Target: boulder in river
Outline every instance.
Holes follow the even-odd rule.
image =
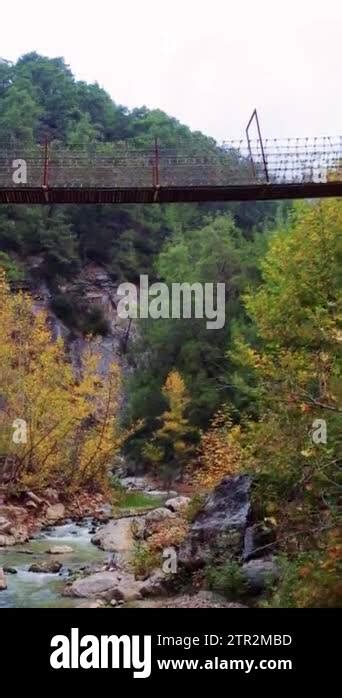
[[[120,600],[125,602],[132,601],[141,598],[141,588],[143,583],[135,580],[134,575],[128,572],[119,570],[115,571],[107,571],[99,572],[78,580],[74,581],[71,585],[66,587],[63,593],[66,596],[86,598],[104,599],[109,602],[113,599]]]
[[[124,517],[124,518],[112,520],[107,524],[99,529],[95,535],[91,539],[92,543],[104,550],[110,552],[117,552],[127,559],[129,559],[134,545],[134,540],[132,530],[132,523],[135,517]]]
[[[59,555],[68,554],[73,552],[73,548],[71,546],[65,545],[55,545],[57,546],[53,546],[46,551],[49,554],[55,555]]]
[[[37,562],[32,564],[29,568],[28,572],[41,573],[58,573],[62,567],[62,565],[60,562],[51,560],[52,561]]]
[[[220,562],[242,554],[245,531],[251,517],[251,503],[250,499],[251,479],[246,474],[233,477],[225,477],[216,487],[207,499],[201,510],[197,514],[184,541],[180,546],[178,560],[181,565],[190,569],[198,567],[208,562]]]

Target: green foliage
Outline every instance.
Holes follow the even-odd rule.
[[[340,450],[340,424],[341,416],[340,385],[341,363],[340,345],[341,289],[340,277],[342,206],[339,201],[331,200],[297,206],[289,226],[272,237],[269,249],[262,264],[263,282],[257,292],[246,294],[246,307],[257,328],[254,344],[238,337],[230,355],[243,379],[238,387],[253,391],[259,417],[257,422],[244,415],[240,437],[241,468],[250,469],[255,475],[255,496],[260,507],[267,516],[271,516],[276,526],[279,547],[288,555],[289,564],[278,594],[274,598],[274,603],[304,606],[333,605],[338,595],[337,548],[329,542],[329,535],[339,523],[338,505],[341,489]],[[307,558],[307,579],[297,575],[298,566]],[[314,440],[322,428],[326,429],[326,435]]]
[[[258,263],[261,246],[245,239],[230,216],[218,216],[199,229],[186,229],[187,224],[179,224],[178,231],[164,245],[155,265],[158,277],[169,284],[185,280],[189,282],[224,282],[226,286],[225,311],[225,323],[222,329],[207,329],[205,319],[167,319],[138,321],[139,335],[128,356],[134,365],[139,364],[139,371],[135,371],[127,380],[127,420],[132,422],[141,418],[145,418],[145,428],[140,437],[136,434],[134,440],[134,456],[138,458],[144,445],[156,428],[158,421],[165,409],[165,397],[162,392],[162,387],[169,372],[174,368],[183,376],[191,399],[187,409],[189,424],[196,428],[205,428],[213,415],[223,402],[231,404],[239,410],[253,404],[253,396],[241,395],[231,378],[235,368],[233,361],[227,360],[227,350],[233,341],[237,327],[245,328],[247,320],[241,297],[242,293],[259,278]],[[146,416],[146,403],[150,407]]]
[[[7,279],[9,283],[17,283],[24,280],[24,271],[22,265],[9,256],[7,253],[0,251],[0,267],[5,273]]]
[[[128,491],[123,491],[120,489],[118,490],[114,490],[114,502],[115,506],[121,509],[135,509],[156,508],[162,505],[164,500],[162,498],[154,497],[142,492]]]
[[[131,565],[134,573],[136,577],[147,577],[155,568],[159,567],[162,559],[160,553],[150,549],[147,543],[143,542],[135,542],[133,550]]]
[[[263,605],[267,607],[280,608],[313,607],[338,608],[342,607],[342,593],[341,576],[342,572],[341,555],[341,550],[337,553],[333,549],[328,547],[326,552],[311,551],[300,554],[292,559],[285,556],[281,557],[279,561],[281,573],[281,581],[272,595]]]
[[[168,465],[168,471],[164,471],[164,478],[168,480],[168,475],[172,473],[171,465],[175,468],[177,472],[181,471],[193,452],[194,448],[192,441],[195,435],[194,430],[189,424],[185,414],[189,399],[184,381],[177,371],[171,371],[167,377],[162,392],[169,408],[161,415],[159,428],[153,433],[153,439],[149,444],[145,444],[143,448],[143,454],[157,470],[157,466],[163,463],[164,467]]]
[[[206,569],[206,578],[209,588],[224,595],[229,599],[238,599],[244,597],[248,592],[248,586],[245,577],[239,564],[235,561],[230,561],[218,567],[208,566]]]
[[[101,335],[105,336],[109,331],[109,324],[105,317],[104,312],[101,306],[94,305],[88,306],[77,294],[57,293],[52,297],[51,306],[53,311],[65,324],[68,328],[79,331],[86,335]]]
[[[104,265],[114,280],[137,281],[140,273],[155,277],[154,260],[164,242],[173,232],[202,226],[205,220],[216,211],[217,206],[190,204],[186,206],[86,206],[17,207],[2,206],[0,212],[0,249],[11,254],[15,252],[30,273],[32,255],[39,255],[41,262],[34,266],[34,279],[44,279],[54,295],[59,294],[65,281],[76,277],[82,265],[88,261],[95,261]],[[110,153],[112,142],[132,138],[138,146],[149,147],[157,135],[163,145],[172,147],[177,151],[178,143],[182,143],[182,152],[218,152],[215,141],[197,132],[193,133],[188,128],[159,110],[149,110],[144,107],[130,111],[124,106],[116,104],[99,85],[76,81],[69,68],[61,57],[51,59],[32,52],[23,56],[14,64],[0,59],[0,129],[2,141],[23,143],[32,147],[46,138],[56,145],[66,145],[72,149],[91,146],[96,143]],[[260,227],[261,222],[274,215],[273,207],[261,203],[250,206],[246,228],[250,236],[253,225]],[[222,205],[218,208],[223,212],[233,210],[236,215],[241,215],[241,205]],[[78,330],[78,315],[68,312]]]
[[[186,513],[186,517],[187,521],[192,522],[196,517],[203,507],[206,499],[205,495],[201,493],[196,493],[191,497],[190,501],[187,506]]]

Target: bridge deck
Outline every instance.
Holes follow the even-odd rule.
[[[209,202],[269,200],[333,197],[342,197],[342,181],[338,182],[333,181],[324,183],[282,184],[269,183],[265,184],[221,186],[155,187],[128,187],[122,188],[96,187],[24,187],[0,188],[0,204],[140,204],[194,202]]]

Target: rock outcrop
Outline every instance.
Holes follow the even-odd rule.
[[[181,566],[194,569],[208,562],[218,562],[241,555],[243,550],[245,532],[251,516],[251,503],[250,499],[251,479],[246,475],[241,475],[234,477],[225,477],[216,487],[207,499],[203,507],[196,516],[190,528],[188,535],[180,547],[178,560]]]
[[[259,559],[251,560],[243,565],[241,569],[245,577],[248,587],[249,592],[252,594],[259,594],[267,590],[269,586],[273,584],[279,577],[279,568],[274,558],[261,558]]]

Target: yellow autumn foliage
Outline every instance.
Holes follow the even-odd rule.
[[[143,452],[146,459],[156,466],[165,461],[171,462],[178,466],[182,467],[186,461],[190,458],[193,452],[194,448],[190,440],[195,430],[189,425],[189,421],[185,416],[185,411],[190,401],[184,380],[177,370],[172,370],[167,377],[162,392],[168,404],[168,408],[160,417],[161,425],[154,434],[153,440],[144,447]]]
[[[89,342],[89,347],[84,357],[81,376],[77,378],[68,359],[62,338],[53,343],[44,312],[35,312],[32,301],[28,295],[10,292],[4,273],[0,270],[0,480],[17,489],[28,487],[39,489],[50,484],[71,492],[83,487],[104,489],[107,479],[108,465],[121,440],[117,418],[120,393],[120,371],[116,364],[112,365],[108,376],[104,381],[97,372],[98,358],[95,342]],[[16,443],[15,428],[22,423],[14,420],[24,420],[25,434]]]
[[[203,487],[208,488],[213,488],[225,475],[233,475],[239,472],[241,468],[241,447],[239,441],[240,429],[238,425],[233,425],[225,409],[221,409],[215,414],[206,432],[202,434],[199,451],[199,469],[195,476],[195,480]]]

